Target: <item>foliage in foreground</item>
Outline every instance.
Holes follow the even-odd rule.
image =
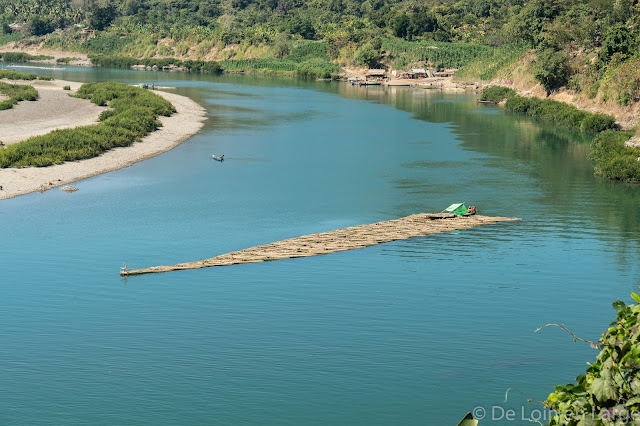
[[[593,140],[589,157],[596,163],[595,168],[595,173],[603,177],[628,182],[640,182],[640,161],[637,160],[640,155],[640,150],[637,148],[626,146],[625,142],[632,136],[632,132],[618,132],[610,130],[601,133]]]
[[[33,101],[37,100],[38,96],[36,89],[31,86],[25,85],[9,84],[0,82],[0,94],[10,98],[1,102],[0,103],[0,110],[4,110],[9,109],[20,101],[26,100]]]
[[[559,385],[555,387],[555,391],[548,396],[545,405],[557,413],[550,418],[550,425],[603,425],[638,424],[633,420],[640,420],[637,413],[640,408],[640,331],[638,322],[640,314],[640,305],[628,305],[618,300],[612,304],[617,313],[617,318],[603,335],[599,342],[591,344],[601,349],[595,363],[589,365],[585,373],[576,377],[576,384]],[[640,304],[640,296],[635,293],[630,293],[634,300]]]
[[[159,115],[168,116],[175,112],[175,108],[163,98],[144,89],[113,82],[83,84],[75,96],[89,100],[98,105],[108,105],[111,109],[104,111],[100,116],[100,123],[96,125],[79,127],[72,129],[57,130],[45,135],[34,137],[0,151],[0,168],[37,166],[41,167],[94,157],[112,148],[128,146],[158,128],[161,124],[157,119]]]

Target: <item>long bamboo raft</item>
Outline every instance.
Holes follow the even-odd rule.
[[[446,214],[430,214],[422,213],[398,219],[350,227],[292,238],[228,253],[207,259],[167,266],[158,266],[140,269],[132,269],[122,268],[120,275],[125,276],[222,266],[315,256],[367,247],[393,241],[469,228],[501,222],[521,220],[517,218],[495,217],[476,215],[463,217]]]

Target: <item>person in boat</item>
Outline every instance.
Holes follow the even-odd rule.
[[[220,160],[224,160],[224,154],[220,156]]]
[[[467,212],[468,215],[472,215],[475,214],[476,210],[476,207],[474,206],[469,206]]]

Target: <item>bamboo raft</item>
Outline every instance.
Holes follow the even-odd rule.
[[[469,228],[502,222],[521,220],[517,218],[495,217],[476,215],[463,217],[446,214],[430,214],[422,213],[398,219],[350,227],[292,238],[228,253],[203,260],[167,266],[158,266],[140,269],[128,269],[125,264],[120,273],[121,276],[137,275],[229,265],[260,262],[320,255],[362,248],[393,241]]]

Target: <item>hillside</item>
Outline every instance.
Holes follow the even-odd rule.
[[[101,63],[129,65],[126,60],[104,57],[123,56],[144,59],[168,57],[183,61],[219,61],[222,69],[289,74],[312,78],[334,76],[341,66],[362,66],[407,69],[412,67],[459,68],[456,79],[489,82],[513,81],[520,91],[576,103],[584,108],[613,111],[626,129],[636,125],[636,106],[640,98],[639,4],[639,0],[505,0],[407,0],[332,0],[325,2],[306,0],[74,0],[0,0],[0,46],[16,41],[19,48],[32,47],[83,53]]]

